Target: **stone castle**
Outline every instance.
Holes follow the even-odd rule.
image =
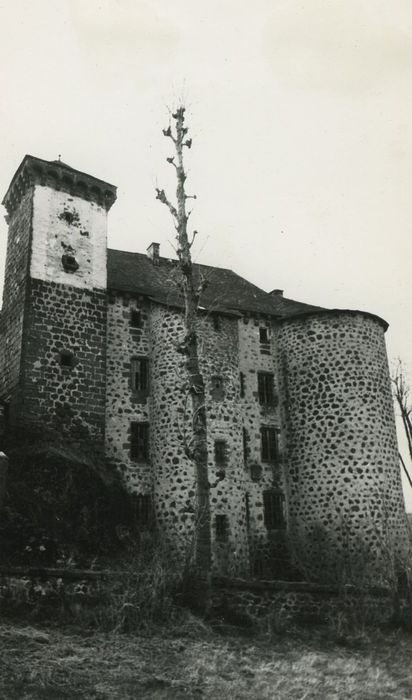
[[[342,562],[348,552],[378,560],[388,548],[395,554],[404,546],[407,528],[400,478],[394,416],[384,336],[387,325],[381,318],[363,311],[325,309],[287,299],[279,289],[266,293],[228,269],[196,265],[196,274],[208,281],[199,312],[201,362],[206,385],[213,555],[215,570],[225,573],[249,570],[263,551],[280,577],[292,546],[311,575],[318,576],[327,565],[321,550],[326,538],[333,557]],[[142,528],[154,519],[161,530],[181,541],[190,536],[194,515],[194,467],[184,452],[190,421],[190,408],[178,346],[183,333],[182,299],[179,290],[179,269],[175,261],[160,256],[158,243],[151,243],[145,255],[107,249],[107,215],[116,198],[116,187],[57,161],[48,162],[28,155],[23,159],[4,198],[9,228],[1,328],[1,398],[12,426],[40,424],[60,432],[62,439],[84,441],[120,472],[129,490],[135,494]]]

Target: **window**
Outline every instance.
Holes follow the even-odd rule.
[[[130,378],[131,382],[131,387],[133,391],[147,392],[149,387],[149,375],[148,371],[149,367],[148,358],[132,358],[130,368],[131,374]]]
[[[223,377],[216,375],[211,378],[211,393],[212,399],[216,401],[222,401],[225,397],[225,393]]]
[[[272,373],[262,372],[258,372],[258,395],[260,404],[268,406],[275,404],[274,397],[274,376]]]
[[[222,542],[226,542],[228,539],[228,519],[226,515],[215,515],[215,528],[216,540]]]
[[[79,265],[76,259],[73,255],[66,253],[62,255],[62,264],[65,271],[68,272],[73,273],[77,271],[79,267]]]
[[[142,315],[140,310],[135,308],[132,308],[130,314],[130,326],[133,328],[142,328],[143,323],[142,320]]]
[[[278,445],[278,432],[276,428],[266,426],[262,426],[260,430],[261,434],[261,458],[262,462],[276,462],[278,458],[279,454]]]
[[[243,427],[242,431],[243,451],[243,457],[245,465],[247,463],[248,453],[248,442],[249,438],[247,429]]]
[[[131,425],[130,454],[131,460],[142,462],[148,462],[149,458],[149,423],[132,422]]]
[[[226,444],[226,440],[215,440],[214,445],[214,450],[215,464],[221,466],[225,465],[227,460]]]
[[[244,398],[245,394],[245,374],[242,372],[241,371],[239,376],[240,388],[240,397],[243,398]]]
[[[139,527],[148,527],[152,523],[153,517],[152,500],[150,494],[140,494],[135,497],[134,501],[135,511],[135,518],[137,523]]]
[[[74,367],[75,362],[75,358],[73,353],[70,351],[66,350],[62,350],[59,354],[59,361],[61,366],[64,367],[70,368]]]
[[[269,343],[269,339],[268,330],[266,327],[260,327],[259,329],[260,343],[265,344]]]
[[[266,491],[263,493],[264,515],[264,524],[268,530],[280,529],[284,529],[286,525],[284,513],[284,497],[282,493],[274,491]]]
[[[250,497],[248,493],[246,493],[244,497],[245,505],[246,526],[248,533],[250,529]]]

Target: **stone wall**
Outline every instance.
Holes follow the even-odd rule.
[[[1,338],[0,395],[1,399],[8,402],[12,398],[16,402],[19,382],[23,330],[24,311],[27,301],[27,276],[30,260],[31,225],[32,211],[32,189],[30,188],[21,199],[13,215],[10,219],[8,239],[3,299],[3,306],[1,314]]]
[[[42,422],[74,438],[81,439],[91,438],[103,448],[105,420],[106,340],[106,319],[107,309],[106,294],[98,290],[89,290],[36,280],[30,280],[30,303],[26,313],[24,339],[25,345],[21,378],[24,400],[21,411],[21,421]]]
[[[271,555],[273,566],[281,566],[281,560],[287,557],[285,546],[285,532],[281,530],[273,531],[269,534],[264,521],[264,513],[263,492],[273,489],[284,495],[285,489],[282,461],[283,439],[280,427],[278,371],[276,355],[276,327],[271,320],[257,319],[246,315],[239,319],[239,370],[242,374],[243,396],[240,396],[239,402],[246,442],[245,459],[246,472],[245,487],[248,498],[250,515],[249,534],[251,545],[251,555],[260,560],[262,554]],[[269,462],[262,461],[261,450],[261,426],[273,427],[276,431],[278,443],[278,454],[276,460]],[[258,372],[272,373],[274,377],[274,402],[266,406],[259,403],[258,388]],[[262,328],[267,330],[268,343],[261,343],[260,332]],[[261,472],[259,478],[254,477],[254,468]]]
[[[68,284],[72,287],[106,289],[106,281],[107,213],[104,207],[92,201],[46,186],[37,185],[34,189],[33,210],[33,239],[30,272],[31,277],[60,284]],[[68,263],[72,257],[75,262],[65,270],[63,255]]]
[[[305,582],[265,581],[229,580],[213,577],[212,609],[215,616],[225,620],[251,626],[259,626],[259,622],[264,625],[265,632],[284,632],[294,624],[327,625],[342,633],[344,626],[356,632],[364,628],[364,624],[379,625],[400,622],[399,614],[402,610],[402,621],[406,623],[410,613],[410,601],[406,590],[400,591],[396,600],[393,591],[387,588],[364,588],[328,586]]]
[[[108,315],[106,419],[106,456],[117,466],[130,490],[138,494],[152,494],[157,523],[174,541],[191,548],[194,521],[196,484],[194,466],[185,453],[185,446],[190,440],[191,404],[185,379],[184,358],[177,348],[184,334],[183,317],[180,310],[145,301],[141,298],[111,292]],[[284,493],[284,483],[280,456],[274,463],[262,462],[260,427],[266,425],[279,429],[274,335],[266,321],[244,320],[236,315],[203,313],[199,319],[199,351],[206,392],[211,518],[215,569],[232,573],[248,570],[250,558],[268,554],[268,541],[271,556],[285,557],[285,530],[268,531],[264,518],[263,492],[272,489]],[[147,460],[139,461],[131,456],[131,426],[135,422],[149,425],[150,448]],[[145,395],[137,395],[131,388],[131,363],[134,358],[146,358],[149,362],[149,388]],[[274,373],[274,402],[268,406],[260,405],[258,395],[258,371]],[[263,326],[269,330],[269,343],[262,345],[258,329]],[[133,327],[133,312],[140,312],[140,328]],[[222,451],[220,457],[216,452],[218,442]],[[241,388],[240,371],[244,375]]]
[[[280,326],[278,338],[283,420],[287,448],[286,467],[290,533],[299,557],[311,578],[347,574],[354,567],[361,571],[378,566],[382,574],[382,559],[390,559],[393,548],[402,554],[406,536],[406,520],[400,478],[393,409],[382,320],[367,314],[341,311],[285,320]]]
[[[134,392],[131,385],[131,358],[150,358],[149,305],[143,298],[131,298],[120,293],[110,292],[109,297],[107,333],[107,373],[106,396],[106,438],[105,445],[106,455],[121,473],[124,481],[130,491],[140,494],[152,494],[152,476],[150,463],[133,461],[130,454],[131,442],[131,422],[151,423],[148,398],[151,392],[152,379],[151,363],[149,363],[149,390],[146,395],[139,395]],[[133,325],[132,313],[140,311],[140,324]]]
[[[244,481],[245,477],[242,441],[242,425],[238,402],[239,390],[238,339],[237,318],[220,315],[218,325],[212,317],[205,315],[199,319],[199,351],[205,384],[208,427],[208,452],[209,480],[211,484],[210,498],[214,565],[221,570],[239,570],[248,565],[248,548]],[[154,438],[151,448],[157,518],[162,528],[182,539],[190,542],[195,508],[195,467],[185,453],[185,446],[190,440],[191,406],[184,370],[184,359],[176,349],[184,334],[182,313],[178,311],[154,305],[151,315],[152,360],[151,427]],[[220,459],[216,453],[215,441],[221,442],[222,450]],[[220,531],[218,524],[225,518]]]

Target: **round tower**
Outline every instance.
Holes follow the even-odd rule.
[[[278,343],[282,404],[282,419],[286,444],[285,467],[288,495],[288,516],[291,545],[300,564],[310,577],[331,579],[376,577],[378,571],[383,578],[392,574],[407,550],[407,525],[401,484],[394,414],[384,335],[387,325],[381,318],[364,312],[331,310],[315,312],[280,321]]]

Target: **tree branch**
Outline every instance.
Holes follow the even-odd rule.
[[[173,217],[177,220],[178,220],[178,214],[177,210],[171,203],[168,199],[163,189],[161,190],[157,188],[156,189],[156,198],[168,207]]]

